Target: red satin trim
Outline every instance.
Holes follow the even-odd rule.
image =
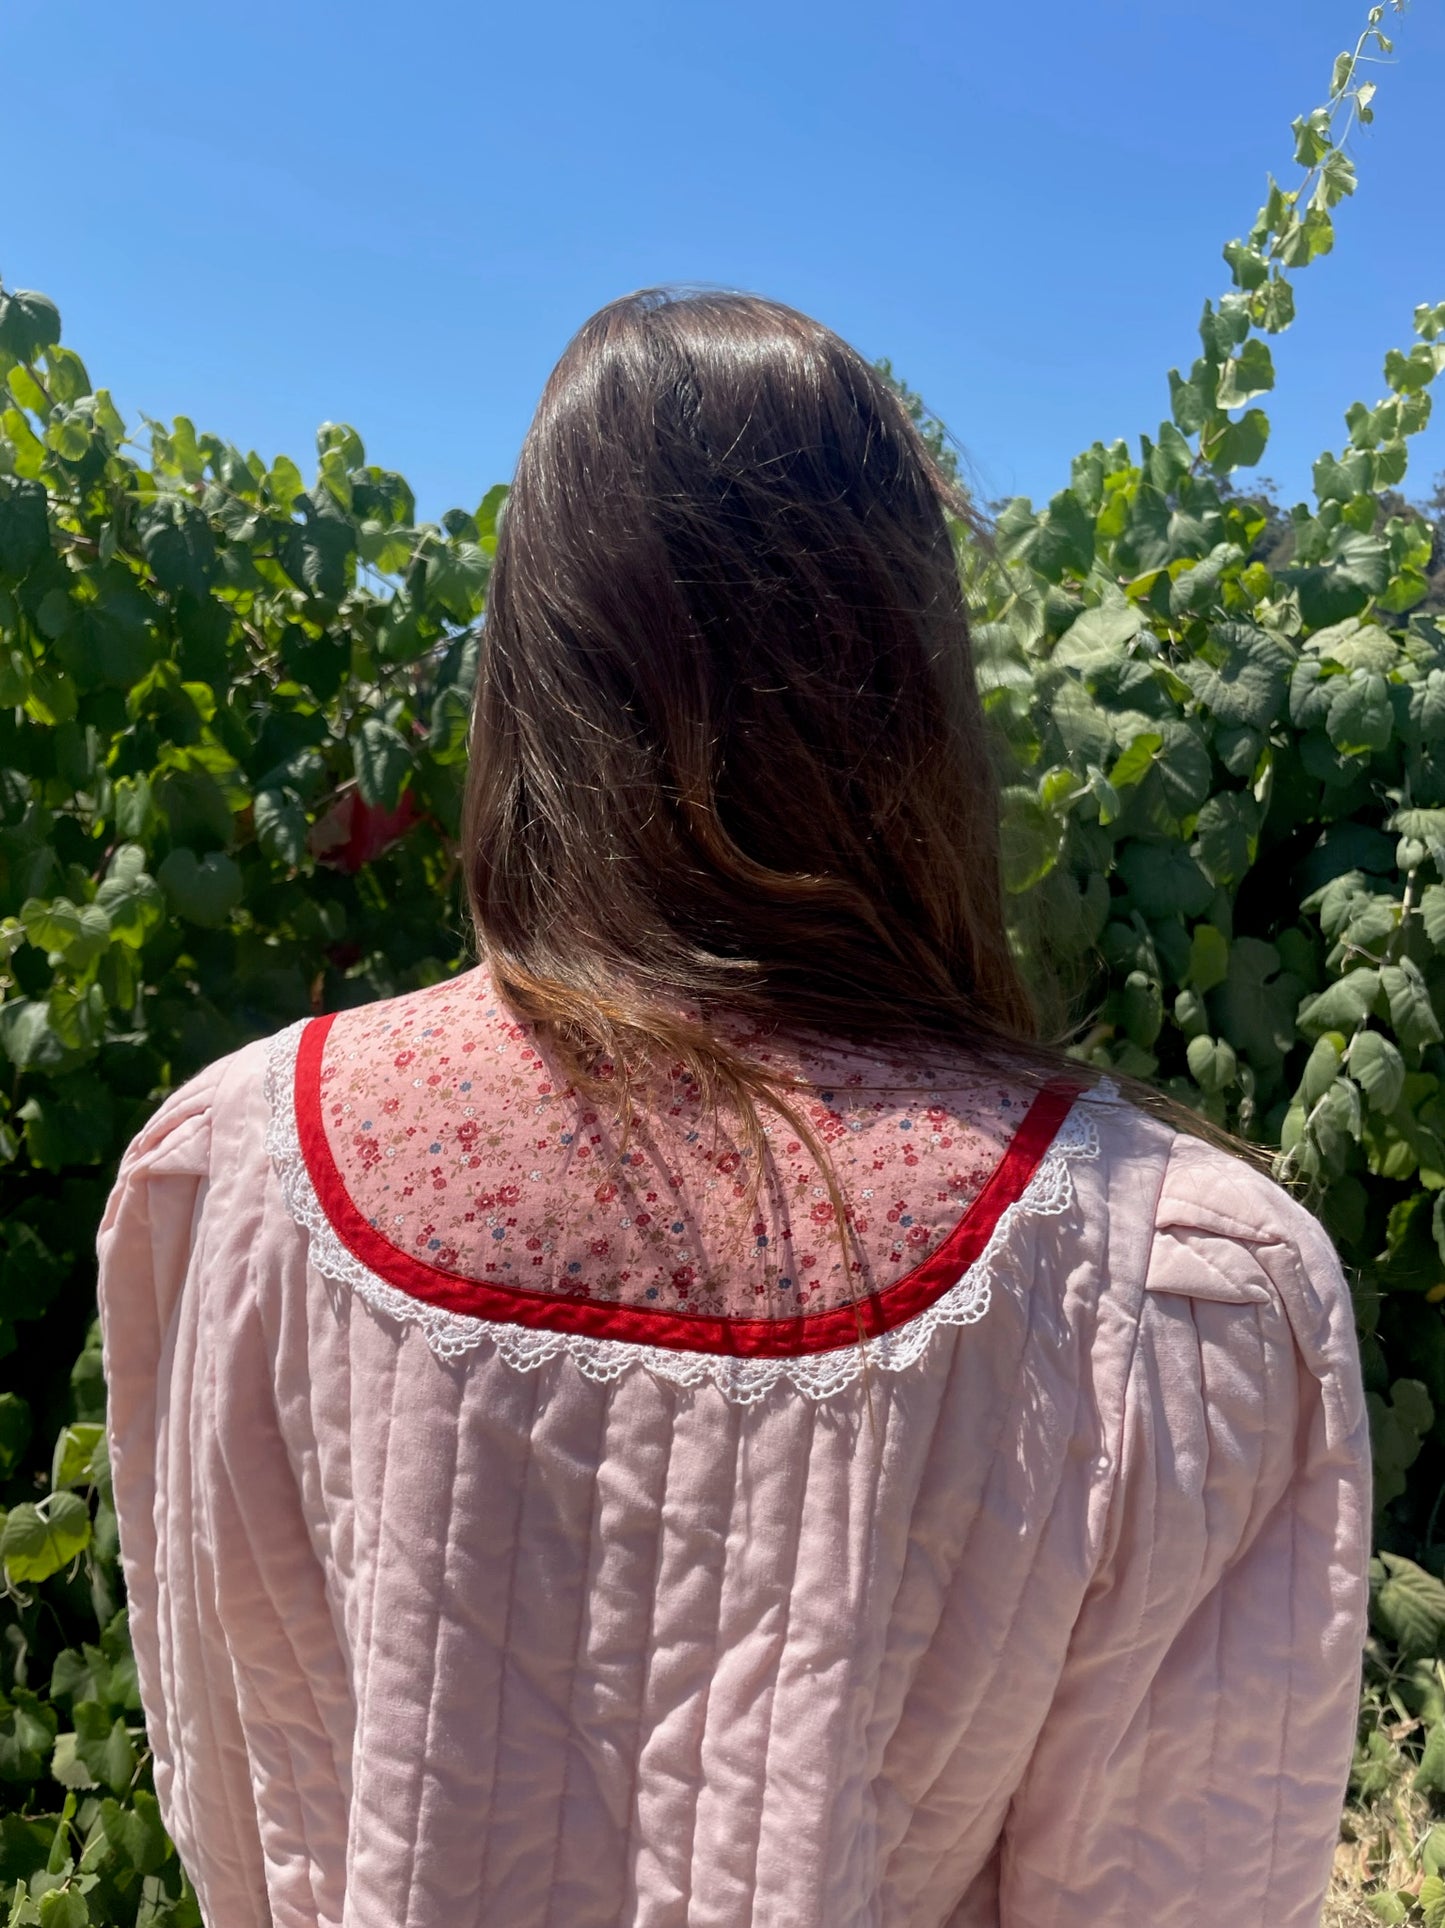
[[[325,1132],[320,1084],[324,1047],[335,1014],[309,1021],[297,1057],[295,1104],[300,1145],[307,1170],[329,1223],[349,1252],[379,1277],[411,1297],[458,1314],[530,1328],[716,1355],[758,1358],[794,1357],[832,1350],[894,1329],[922,1313],[954,1285],[982,1252],[1005,1210],[1022,1195],[1081,1088],[1063,1080],[1045,1086],[1033,1100],[998,1167],[941,1246],[891,1286],[848,1305],[811,1315],[770,1319],[731,1319],[672,1313],[486,1283],[432,1266],[399,1249],[368,1223],[349,1195]]]

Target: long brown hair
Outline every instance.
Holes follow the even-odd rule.
[[[762,1098],[771,1082],[716,1035],[707,1010],[868,1042],[911,1040],[1035,1059],[1036,1014],[1008,943],[999,870],[996,783],[971,664],[968,625],[947,516],[969,514],[886,381],[833,332],[791,308],[744,293],[646,291],[609,303],[579,330],[549,378],[522,450],[500,529],[481,646],[464,835],[471,903],[482,949],[503,1000],[584,1058],[628,1080],[679,1062],[707,1093]]]

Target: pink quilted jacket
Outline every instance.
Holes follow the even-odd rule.
[[[803,1109],[835,1160],[845,1226],[785,1116],[770,1113],[764,1169],[705,1120],[683,1073],[619,1150],[476,971],[445,985],[294,1028],[218,1063],[165,1103],[127,1153],[101,1232],[100,1296],[121,1549],[160,1804],[214,1928],[1281,1928],[1318,1924],[1352,1749],[1366,1594],[1371,1463],[1350,1298],[1317,1222],[1262,1176],[1102,1092],[1012,1090],[967,1068],[913,1065],[820,1042],[747,1041],[816,1081]]]

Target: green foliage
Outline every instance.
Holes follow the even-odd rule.
[[[0,1570],[0,1899],[9,1922],[199,1925],[197,1903],[160,1824],[121,1596],[94,1307],[94,1234],[119,1152],[166,1092],[216,1056],[295,1017],[436,981],[466,962],[456,845],[474,650],[502,492],[436,526],[418,526],[406,483],[369,464],[353,429],[323,426],[314,481],[176,421],[134,446],[104,390],[95,390],[46,299],[0,292],[0,761]]]
[[[1027,824],[1028,838],[1004,837],[1006,873],[1092,1017],[1080,1055],[1158,1084],[1214,1122],[1275,1150],[1277,1175],[1299,1186],[1336,1237],[1356,1296],[1375,1464],[1376,1536],[1371,1651],[1354,1790],[1365,1799],[1384,1761],[1402,1760],[1418,1792],[1445,1803],[1445,1684],[1412,1712],[1408,1739],[1388,1717],[1402,1677],[1445,1666],[1445,1538],[1437,1535],[1445,1479],[1445,618],[1430,591],[1434,530],[1395,493],[1445,359],[1441,308],[1416,309],[1413,342],[1384,356],[1382,398],[1345,411],[1346,442],[1314,465],[1314,499],[1289,511],[1286,541],[1260,556],[1267,514],[1228,479],[1263,453],[1269,423],[1254,402],[1274,385],[1267,343],[1294,315],[1290,274],[1329,248],[1334,208],[1354,190],[1354,172],[1339,145],[1350,122],[1372,114],[1362,60],[1380,39],[1377,7],[1359,49],[1337,63],[1329,105],[1295,124],[1301,185],[1271,190],[1247,238],[1224,250],[1235,286],[1203,310],[1200,357],[1170,377],[1171,420],[1138,446],[1094,444],[1044,510],[1017,499],[999,516],[997,555],[970,558],[984,696],[1014,764],[1006,824]],[[1389,1919],[1420,1921],[1413,1893]]]
[[[1358,47],[1337,62],[1328,104],[1295,124],[1299,186],[1271,189],[1247,237],[1224,249],[1234,286],[1204,309],[1195,364],[1171,375],[1172,419],[1138,446],[1094,444],[1043,511],[1020,498],[999,515],[996,554],[969,556],[985,704],[1010,748],[1004,853],[1009,887],[1043,907],[1037,920],[1094,1019],[1081,1054],[1159,1084],[1212,1120],[1276,1150],[1279,1176],[1302,1184],[1341,1245],[1357,1295],[1374,1420],[1381,1544],[1418,1558],[1435,1548],[1432,1504],[1445,1476],[1445,1060],[1445,621],[1426,605],[1433,530],[1394,493],[1445,359],[1445,317],[1437,304],[1416,309],[1413,342],[1384,356],[1382,399],[1346,410],[1347,443],[1314,465],[1315,499],[1289,512],[1286,544],[1260,559],[1265,510],[1228,480],[1261,453],[1268,422],[1252,404],[1274,384],[1267,342],[1293,315],[1292,273],[1329,248],[1334,210],[1355,188],[1343,136],[1374,113],[1364,63],[1384,43],[1376,7]]]
[[[174,420],[137,448],[39,295],[0,294],[0,1143],[0,1550],[6,1601],[0,1667],[0,1888],[13,1923],[199,1923],[195,1899],[160,1826],[121,1597],[93,1292],[93,1235],[118,1154],[166,1091],[222,1052],[295,1018],[438,981],[466,961],[457,840],[475,640],[504,491],[422,527],[403,479],[370,465],[354,429],[323,425],[313,480]],[[1169,377],[1170,417],[1152,438],[1088,448],[1045,508],[1009,503],[991,549],[959,531],[985,705],[1007,750],[1003,858],[1021,929],[1042,932],[1089,1020],[1077,1050],[1090,1061],[1155,1081],[1206,1117],[1266,1146],[1327,1219],[1356,1290],[1376,1459],[1377,1554],[1356,1793],[1366,1801],[1403,1762],[1420,1800],[1445,1799],[1445,1223],[1445,630],[1432,594],[1433,531],[1396,493],[1445,357],[1445,304],[1417,309],[1412,340],[1384,357],[1383,396],[1345,411],[1345,442],[1315,464],[1313,500],[1280,517],[1230,481],[1267,447],[1272,337],[1294,318],[1293,275],[1331,247],[1335,211],[1355,188],[1344,136],[1374,113],[1364,64],[1383,38],[1377,6],[1357,48],[1336,63],[1327,104],[1294,124],[1298,185],[1274,183],[1252,227],[1223,250],[1232,285],[1202,311],[1199,356]],[[949,466],[944,432],[901,384],[903,401]],[[1378,1901],[1423,1920],[1424,1892]]]

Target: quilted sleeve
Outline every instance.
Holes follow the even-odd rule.
[[[1002,1928],[1096,1928],[1103,1923],[1175,1928],[1318,1928],[1342,1808],[1356,1724],[1366,1607],[1371,1501],[1368,1429],[1349,1292],[1333,1249],[1317,1222],[1269,1181],[1209,1146],[1181,1138],[1171,1154],[1156,1221],[1127,1388],[1102,1557],[1078,1617],[1057,1695],[1004,1827],[1000,1895]]]
[[[320,1928],[339,1922],[344,1884],[345,1815],[339,1804],[347,1773],[344,1669],[278,1418],[259,1287],[269,1259],[263,1138],[258,1135],[259,1061],[253,1046],[214,1067],[170,1098],[126,1153],[100,1228],[98,1291],[108,1392],[107,1423],[131,1630],[160,1811],[196,1889],[207,1928]]]

